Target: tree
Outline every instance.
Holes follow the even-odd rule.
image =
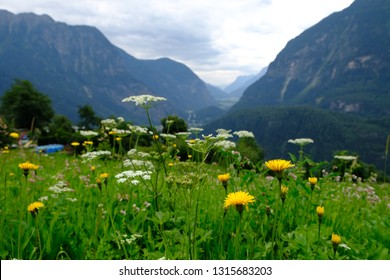
[[[174,134],[178,132],[187,132],[188,128],[187,123],[182,119],[177,116],[174,116],[170,115],[167,117],[162,119],[161,122],[161,123],[163,127],[162,129],[162,133],[167,133]]]
[[[15,80],[11,88],[5,92],[1,99],[0,111],[8,123],[10,123],[17,128],[42,128],[49,123],[54,115],[54,111],[52,107],[51,99],[47,95],[43,94],[36,90],[30,82],[26,80]]]
[[[92,129],[98,127],[99,127],[101,119],[96,115],[93,109],[90,105],[84,105],[84,106],[78,108],[79,120],[79,126],[84,129]]]
[[[72,122],[65,116],[61,115],[55,115],[51,123],[49,125],[49,136],[56,139],[56,143],[65,144],[69,143],[72,139],[72,138],[74,131]]]

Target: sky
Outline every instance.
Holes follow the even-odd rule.
[[[233,82],[239,76],[256,74],[269,65],[290,40],[331,14],[347,8],[354,0],[33,0],[32,0],[0,0],[0,8],[15,13],[32,12],[40,15],[45,14],[60,22],[64,22],[70,25],[87,25],[97,27],[112,43],[138,59],[154,59],[166,57],[185,64],[204,81],[222,88]]]

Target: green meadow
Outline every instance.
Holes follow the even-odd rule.
[[[390,184],[373,172],[362,174],[358,157],[345,155],[336,157],[332,163],[313,162],[304,151],[303,142],[296,141],[302,148],[298,155],[291,154],[291,158],[253,162],[235,151],[236,142],[251,137],[250,131],[233,132],[221,129],[212,135],[202,135],[201,129],[194,129],[187,133],[162,133],[152,129],[130,126],[128,130],[117,129],[118,120],[105,120],[97,131],[81,131],[79,139],[60,151],[50,153],[32,148],[3,148],[0,158],[0,259],[50,260],[259,260],[388,260],[390,244]]]

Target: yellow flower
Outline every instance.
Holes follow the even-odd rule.
[[[27,161],[23,163],[20,163],[18,166],[18,167],[24,170],[36,170],[38,168],[37,165],[31,163]]]
[[[121,137],[117,137],[114,139],[118,142],[122,140],[122,138]]]
[[[74,147],[76,147],[80,145],[80,143],[78,142],[72,142],[70,145]]]
[[[108,178],[109,176],[109,174],[107,173],[101,173],[99,176],[99,178],[103,180]]]
[[[231,206],[235,206],[237,211],[240,213],[242,212],[244,206],[246,206],[246,207],[248,211],[248,203],[252,203],[256,200],[253,196],[249,195],[249,193],[241,191],[230,193],[229,193],[225,200],[224,204],[224,208],[227,208]]]
[[[324,207],[322,206],[317,206],[316,211],[317,214],[320,220],[321,220],[324,214]]]
[[[44,207],[44,204],[41,202],[34,202],[30,204],[27,209],[34,217],[38,214],[38,209]]]
[[[282,184],[280,191],[280,195],[283,202],[285,202],[283,201],[287,198],[286,197],[288,191],[288,187],[287,187],[283,185]]]
[[[15,132],[12,132],[8,135],[12,138],[17,139],[19,138],[19,134]]]
[[[192,155],[188,155],[188,158],[191,159],[192,157]]]
[[[333,233],[332,236],[331,241],[335,249],[336,247],[337,249],[337,247],[341,242],[341,237],[338,235]]]
[[[222,174],[218,175],[218,180],[223,183],[228,181],[230,177],[230,174],[228,173],[224,174]]]
[[[175,164],[171,162],[169,163],[168,164],[169,167],[173,167],[174,165]]]
[[[83,144],[84,145],[93,145],[93,141],[86,140],[88,141],[84,141]]]
[[[154,136],[153,134],[153,139],[156,140],[158,140],[159,136],[155,134]]]
[[[291,161],[280,159],[273,159],[275,160],[270,160],[266,162],[265,163],[266,167],[275,172],[280,172],[284,171],[284,170],[295,166],[295,165],[291,163]]]
[[[318,180],[318,178],[316,177],[309,177],[308,180],[311,185],[313,185],[317,184]]]

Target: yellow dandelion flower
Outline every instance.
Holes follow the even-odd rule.
[[[122,138],[121,137],[117,137],[114,139],[118,142],[122,140]]]
[[[27,162],[21,163],[19,164],[18,167],[24,170],[28,170],[33,169],[34,171],[37,167],[36,165],[29,162],[29,161],[25,161]]]
[[[74,147],[76,147],[80,145],[80,143],[78,142],[71,142],[71,144],[70,145]]]
[[[250,196],[248,192],[239,191],[237,192],[229,193],[226,198],[224,204],[224,208],[227,208],[231,206],[235,206],[237,211],[240,213],[243,211],[243,208],[245,205],[248,211],[248,204],[251,203],[255,202],[255,198],[251,195]]]
[[[156,140],[160,139],[159,138],[159,136],[155,134],[154,136],[153,134],[153,139]]]
[[[99,176],[100,179],[103,180],[108,178],[109,176],[109,174],[107,173],[101,173]]]
[[[92,141],[87,140],[83,142],[84,147],[85,146],[88,145],[93,145],[93,141]]]
[[[223,183],[228,181],[230,177],[230,174],[228,173],[224,174],[222,174],[218,175],[218,180]]]
[[[23,175],[27,177],[29,173],[29,170],[37,170],[39,166],[31,163],[27,161],[23,163],[21,163],[17,166],[23,170]]]
[[[317,206],[316,208],[316,212],[320,220],[321,220],[324,214],[324,207],[322,206]]]
[[[19,134],[15,132],[12,132],[8,135],[12,138],[17,139],[19,138]]]
[[[280,159],[273,159],[275,160],[270,160],[266,162],[265,163],[266,167],[275,172],[280,172],[285,171],[283,170],[296,166],[290,162],[292,161]]]
[[[308,180],[311,185],[316,185],[318,181],[318,178],[316,177],[309,177]]]
[[[191,159],[192,157],[192,155],[188,155],[188,158]]]
[[[331,241],[334,246],[338,246],[341,242],[341,237],[338,235],[333,233],[331,239]]]
[[[169,163],[168,164],[169,167],[173,167],[174,165],[175,164],[171,162]]]
[[[38,210],[43,207],[44,207],[44,204],[41,202],[34,202],[29,205],[28,205],[27,209],[34,217],[38,214]]]

